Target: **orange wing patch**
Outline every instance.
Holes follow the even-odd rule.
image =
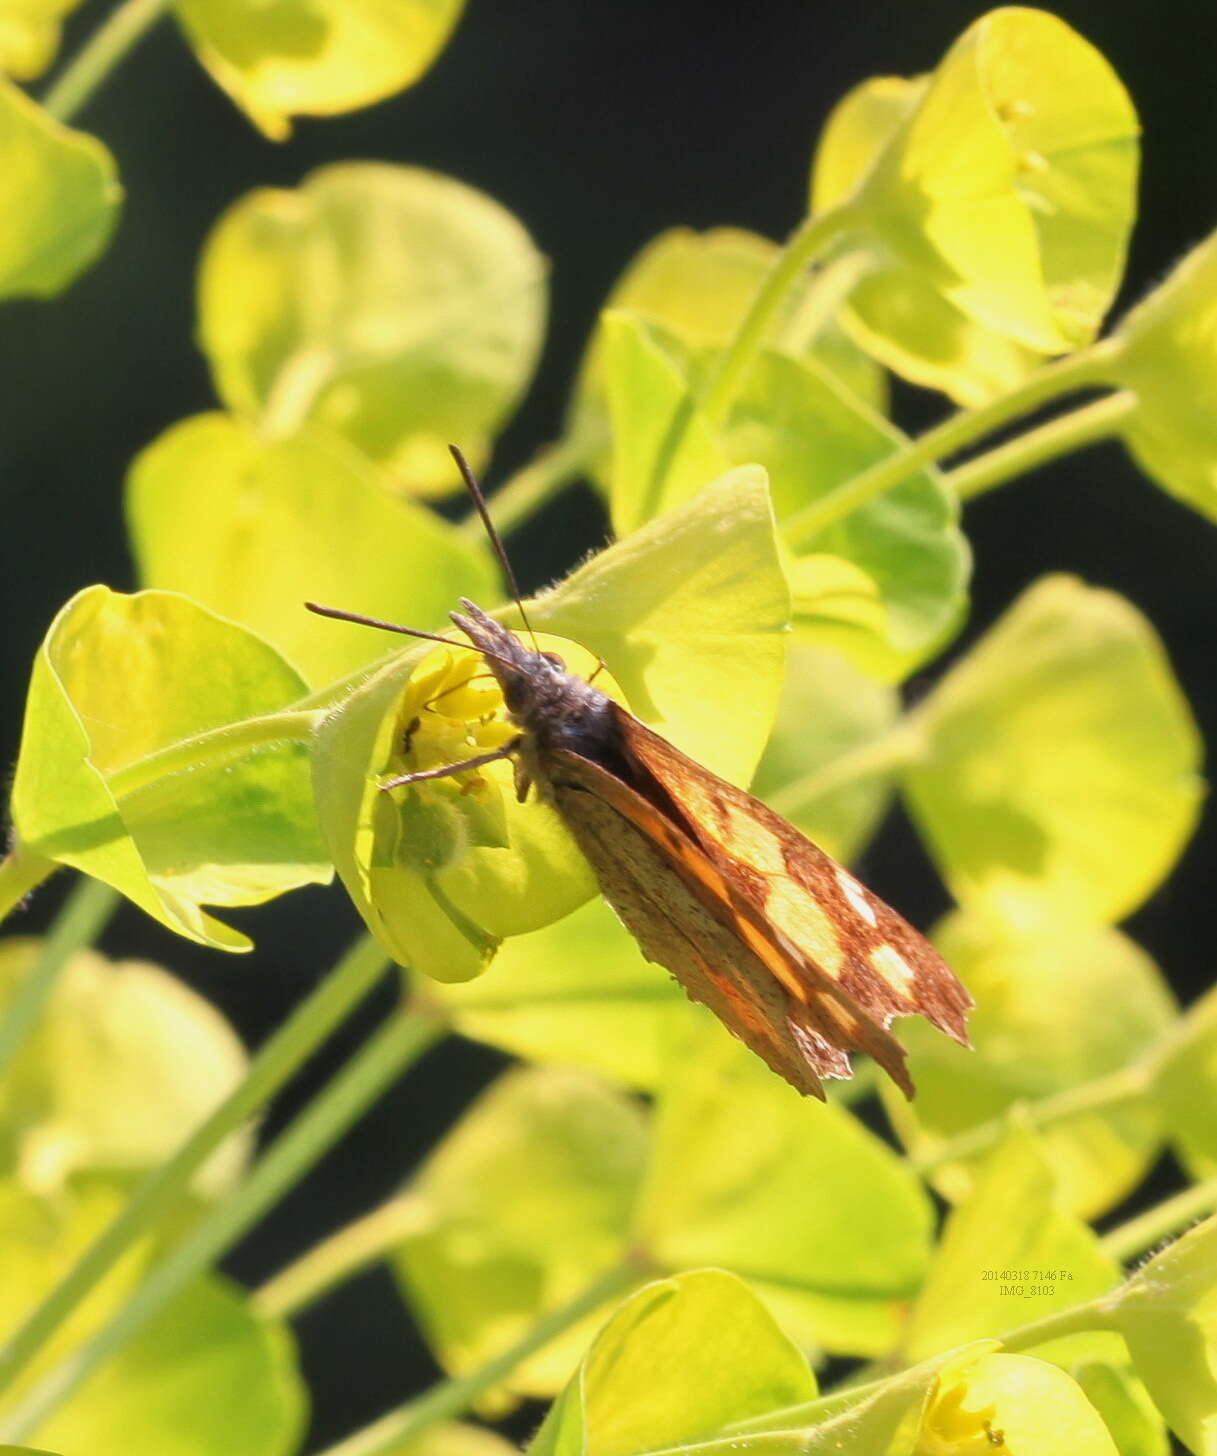
[[[762,803],[698,765],[623,710],[617,716],[627,756],[655,785],[657,794],[667,798],[701,850],[719,872],[735,899],[745,901],[758,915],[809,991],[821,991],[826,978],[843,993],[848,1007],[884,1028],[893,1016],[918,1013],[967,1046],[965,1017],[973,1001],[932,946],[907,922],[810,841]]]
[[[650,959],[670,969],[693,999],[705,1003],[739,1037],[799,1090],[823,1097],[820,1078],[850,1076],[849,1051],[871,1054],[910,1096],[912,1091],[900,1044],[845,994],[840,985],[772,930],[763,914],[733,886],[736,868],[720,866],[686,830],[627,784],[595,763],[569,752],[556,752],[544,763],[547,785],[562,816],[594,868],[605,896]]]

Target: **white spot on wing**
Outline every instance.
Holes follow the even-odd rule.
[[[873,928],[877,927],[877,915],[861,887],[846,871],[837,866],[835,874],[838,884],[843,894],[855,912]]]
[[[897,992],[906,990],[914,978],[914,972],[902,955],[889,944],[883,944],[872,949],[869,959],[876,970]]]

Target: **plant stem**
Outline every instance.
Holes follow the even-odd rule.
[[[969,461],[947,474],[946,481],[961,501],[973,499],[1009,479],[1023,474],[1055,458],[1117,435],[1123,422],[1136,408],[1136,396],[1130,391],[1119,391],[1077,408],[1019,436]]]
[[[427,1227],[431,1216],[424,1202],[409,1190],[396,1196],[322,1240],[256,1290],[252,1297],[255,1309],[262,1317],[283,1318],[296,1314],[334,1286],[385,1255],[408,1236]]]
[[[1148,1062],[1138,1062],[1040,1100],[1022,1105],[1022,1111],[1034,1127],[1040,1128],[1084,1114],[1113,1107],[1143,1097],[1149,1088],[1150,1074]],[[912,1155],[909,1160],[918,1173],[925,1173],[946,1163],[969,1157],[986,1150],[1000,1141],[1009,1128],[1009,1120],[1004,1116],[983,1122],[919,1154]]]
[[[1180,1231],[1196,1219],[1212,1213],[1217,1207],[1217,1177],[1212,1177],[1180,1192],[1111,1230],[1102,1240],[1102,1248],[1110,1257],[1122,1263],[1136,1258],[1162,1240]]]
[[[762,347],[772,322],[792,289],[806,269],[840,239],[855,224],[855,214],[846,206],[807,219],[789,241],[775,265],[758,290],[729,347],[719,357],[709,376],[699,402],[700,411],[712,426],[721,424]]]
[[[830,792],[887,773],[916,761],[925,750],[924,738],[912,721],[906,719],[898,722],[886,733],[872,740],[861,743],[785,785],[769,797],[768,802],[776,812],[789,817]]]
[[[244,1081],[201,1124],[171,1159],[147,1175],[123,1209],[0,1349],[0,1389],[4,1389],[47,1342],[120,1257],[139,1238],[149,1231],[185,1190],[195,1172],[225,1138],[260,1110],[379,978],[388,963],[385,953],[371,938],[364,935],[252,1060]]]
[[[432,1425],[461,1415],[483,1394],[504,1380],[520,1363],[600,1307],[623,1294],[645,1276],[645,1270],[628,1261],[603,1274],[573,1299],[541,1317],[520,1341],[473,1372],[440,1382],[420,1397],[391,1412],[324,1451],[320,1456],[383,1456],[395,1452]]]
[[[89,877],[82,877],[72,889],[40,946],[36,959],[6,1009],[0,1028],[0,1078],[36,1022],[62,968],[73,953],[91,944],[112,913],[120,897],[110,886]]]
[[[250,748],[278,742],[309,740],[325,713],[321,708],[274,713],[227,724],[172,743],[114,772],[108,779],[108,786],[115,799],[121,799],[156,781],[176,773],[194,770],[245,752]]]
[[[812,502],[783,522],[783,534],[788,546],[797,551],[805,550],[820,533],[926,466],[957,453],[976,440],[1065,393],[1105,383],[1116,346],[1106,340],[1087,349],[1040,368],[1012,390],[982,406],[957,412],[904,448],[890,454],[818,500]]]
[[[55,862],[32,852],[15,842],[9,853],[0,860],[0,922],[21,905],[25,898],[59,867]]]
[[[161,16],[169,10],[169,0],[123,0],[100,25],[47,92],[43,104],[46,111],[59,121],[66,122],[82,108],[109,74]]]
[[[591,440],[572,434],[544,450],[535,459],[511,477],[489,497],[487,503],[491,518],[500,534],[505,537],[586,469],[594,452]],[[485,531],[477,512],[472,509],[459,527],[465,536],[474,542],[485,543]]]
[[[1000,1336],[1004,1351],[1016,1353],[1067,1335],[1110,1327],[1109,1307],[1113,1298],[1110,1291],[1087,1302],[1060,1310]]]
[[[442,1034],[443,1023],[433,1015],[402,1008],[372,1037],[276,1140],[232,1196],[211,1207],[133,1293],[110,1320],[44,1375],[1,1425],[0,1439],[18,1443],[38,1429],[97,1369],[233,1245],[320,1158],[357,1119]]]

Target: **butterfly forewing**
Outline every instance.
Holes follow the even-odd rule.
[[[884,1025],[894,1016],[917,1013],[966,1046],[966,1014],[973,1004],[969,995],[929,942],[899,915],[802,834],[764,804],[700,766],[627,713],[620,712],[620,729],[626,755],[670,800],[697,843],[730,884],[760,912],[768,926],[797,953],[816,977],[829,977],[859,1009]]]
[[[831,1027],[819,1027],[742,937],[726,885],[712,863],[652,805],[599,765],[572,753],[554,753],[546,765],[553,802],[594,869],[602,891],[647,958],[669,969],[693,1000],[703,1003],[778,1074],[804,1093],[824,1097],[820,1078],[849,1076],[848,1056],[834,1041]]]

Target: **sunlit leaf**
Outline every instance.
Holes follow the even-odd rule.
[[[305,423],[324,425],[385,467],[390,488],[405,493],[447,493],[460,485],[446,446],[457,441],[477,469],[485,460],[491,441],[529,383],[542,340],[546,304],[545,263],[518,221],[488,196],[436,172],[378,163],[347,163],[319,169],[294,190],[256,190],[237,203],[218,223],[203,252],[199,284],[200,338],[223,402],[277,438],[292,435]]]
[[[489,603],[498,591],[485,551],[471,546],[428,508],[387,497],[363,456],[337,438],[307,431],[287,441],[266,441],[246,423],[218,413],[191,418],[174,427],[137,456],[127,482],[127,512],[136,556],[145,585],[183,592],[223,615],[246,624],[276,646],[314,685],[324,684],[384,655],[387,641],[381,633],[323,622],[303,609],[305,599],[337,605],[387,620],[431,629],[443,622],[461,594]]]
[[[250,1312],[245,1296],[216,1275],[193,1281],[79,1389],[78,1393],[30,1434],[37,1443],[64,1452],[113,1452],[128,1456],[213,1456],[219,1449],[232,1456],[289,1456],[302,1434],[306,1399],[288,1334],[278,1323],[258,1319]],[[122,1207],[123,1194],[102,1184],[87,1184],[48,1200],[9,1184],[0,1185],[0,1337],[14,1330]],[[127,1255],[77,1310],[5,1396],[0,1420],[54,1362],[111,1315],[152,1252],[146,1241]]]
[[[755,768],[773,722],[784,669],[789,596],[778,558],[766,478],[762,469],[744,467],[729,472],[685,505],[604,550],[528,606],[533,624],[577,641],[604,659],[633,712],[690,756],[733,782],[746,782]]]
[[[725,1266],[750,1282],[784,1326],[803,1346],[843,1353],[879,1355],[894,1346],[909,1299],[914,1298],[928,1265],[932,1230],[931,1205],[912,1171],[846,1110],[805,1100],[714,1024],[705,1026],[703,1036],[674,1060],[658,1109],[654,1149],[638,1216],[637,1239],[663,1266],[676,1269],[706,1264]]]
[[[1123,425],[1123,436],[1139,466],[1163,488],[1212,520],[1217,518],[1217,305],[1217,237],[1215,233],[1187,255],[1163,283],[1126,317],[1115,338],[1119,351],[1110,370],[1112,380],[1134,391],[1137,405]]]
[[[1029,939],[962,912],[948,918],[934,933],[935,943],[977,1003],[968,1023],[974,1050],[964,1051],[911,1020],[902,1030],[917,1069],[917,1098],[911,1104],[882,1090],[888,1115],[916,1156],[928,1156],[944,1141],[1003,1113],[1014,1104],[1047,1098],[1135,1063],[1157,1042],[1175,1018],[1174,1002],[1164,978],[1150,958],[1116,929],[1064,930]],[[1041,1149],[1054,1173],[1062,1203],[1088,1219],[1108,1209],[1139,1182],[1160,1143],[1160,1122],[1146,1097],[1068,1119],[1042,1129]],[[976,1161],[936,1166],[932,1182],[945,1196],[958,1201],[973,1185]]]
[[[419,1206],[420,1230],[401,1244],[393,1260],[413,1312],[441,1362],[452,1372],[469,1371],[522,1337],[542,1314],[575,1297],[623,1259],[632,1207],[645,1156],[645,1131],[639,1108],[627,1097],[582,1074],[548,1068],[508,1072],[467,1111],[414,1178],[410,1193]],[[589,1318],[518,1366],[509,1377],[512,1390],[551,1395],[567,1376],[601,1314]]]
[[[1143,1383],[1130,1368],[1091,1360],[1079,1362],[1069,1371],[1093,1406],[1097,1409],[1114,1440],[1120,1456],[1170,1456],[1171,1446],[1163,1418],[1149,1396]]]
[[[25,295],[47,298],[63,290],[103,250],[113,230],[122,193],[112,156],[94,137],[63,127],[8,80],[0,79],[0,298]]]
[[[377,1456],[518,1456],[518,1448],[510,1441],[487,1428],[463,1422],[447,1422],[429,1426],[417,1435],[407,1437],[391,1445],[383,1445]]]
[[[126,597],[99,586],[81,591],[57,615],[35,659],[12,798],[13,821],[22,844],[49,860],[73,866],[110,884],[164,924],[189,938],[232,951],[249,947],[247,938],[204,912],[202,905],[254,905],[298,885],[329,880],[329,860],[319,838],[312,804],[307,746],[295,736],[240,745],[172,776],[144,774],[143,762],[158,751],[241,720],[274,714],[302,695],[305,685],[279,654],[253,634],[170,592],[143,592]]]
[[[1126,1340],[1138,1373],[1173,1431],[1194,1452],[1209,1456],[1217,1442],[1217,1216],[1211,1216],[1139,1268],[1114,1302],[1114,1323]]]
[[[1178,1024],[1174,1034],[1166,1040],[1155,1070],[1154,1097],[1168,1136],[1185,1165],[1199,1178],[1217,1175],[1217,1121],[1211,1113],[1217,1099],[1217,990],[1212,990],[1191,1007]]]
[[[796,628],[805,639],[843,651],[871,675],[902,677],[960,621],[971,557],[957,525],[958,509],[936,472],[926,469],[837,523],[809,537],[783,532],[797,557],[847,563],[851,575],[864,579],[864,593],[842,592],[839,572],[825,578],[800,559],[791,573]],[[723,438],[729,458],[736,463],[755,461],[768,471],[776,515],[781,526],[841,484],[899,448],[904,437],[815,364],[768,351],[758,358],[730,412]]]
[[[1005,1139],[988,1155],[971,1192],[949,1217],[927,1279],[908,1324],[903,1351],[913,1360],[976,1338],[999,1335],[1051,1313],[1083,1302],[1120,1283],[1119,1265],[1102,1252],[1097,1236],[1063,1205],[1046,1162],[1030,1131],[1013,1124]],[[1075,1336],[1039,1347],[1043,1353],[1067,1355]]]
[[[253,0],[173,0],[173,7],[205,68],[266,135],[277,141],[289,136],[292,116],[340,114],[378,101],[408,87],[430,67],[460,16],[464,0],[396,0],[389,6],[374,0],[276,0],[272,5]]]
[[[880,772],[868,777],[846,777],[833,786],[833,766],[847,762],[849,756],[884,738],[895,722],[900,707],[895,690],[862,674],[843,655],[799,640],[791,645],[788,669],[774,729],[752,783],[752,791],[778,809],[788,820],[837,859],[848,862],[866,842],[877,823],[891,792],[891,772]]]
[[[694,351],[717,350],[730,343],[762,283],[781,256],[778,245],[760,235],[736,228],[713,228],[701,233],[680,226],[659,234],[633,258],[609,294],[604,310],[625,312]],[[767,335],[771,346],[793,355],[814,357],[871,407],[882,412],[887,406],[887,390],[882,370],[842,333],[819,302],[816,288],[806,284],[790,289]],[[608,433],[604,392],[606,336],[599,328],[590,342],[580,372],[568,430],[593,448],[592,473],[599,479],[605,474],[602,452]]]
[[[720,1270],[703,1270],[648,1284],[628,1299],[599,1334],[529,1449],[530,1456],[625,1456],[683,1445],[715,1436],[729,1426],[814,1397],[816,1385],[804,1359],[745,1284]],[[763,1436],[755,1443],[758,1450],[785,1456],[783,1448]],[[747,1454],[755,1444],[742,1434],[731,1441],[732,1450]]]
[[[1040,10],[1006,6],[980,18],[962,35],[930,77],[910,83],[884,78],[852,94],[829,124],[817,163],[813,192],[817,209],[848,203],[854,208],[858,242],[870,256],[849,301],[847,317],[864,343],[894,368],[972,404],[1018,379],[1026,367],[1025,349],[1043,355],[1063,352],[1092,340],[1119,285],[1135,204],[1138,122],[1128,95],[1103,57],[1064,22]]]
[[[41,75],[51,63],[59,46],[62,19],[80,4],[82,0],[0,0],[0,69],[22,81],[31,80]]]
[[[915,267],[901,268],[891,260],[878,268],[861,252],[848,255],[836,265],[840,271],[853,270],[841,322],[868,352],[908,379],[946,393],[963,406],[974,406],[1015,386],[1044,356],[976,322],[952,303]],[[858,85],[836,106],[819,138],[812,175],[812,208],[823,212],[849,198],[926,92],[927,78],[878,77]]]
[[[141,961],[110,962],[92,952],[78,952],[63,968],[37,1025],[0,1081],[0,1161],[34,1191],[57,1192],[69,1176],[81,1171],[132,1173],[155,1166],[170,1155],[245,1075],[246,1058],[237,1036],[210,1004],[160,967]],[[244,1131],[227,1140],[193,1180],[195,1192],[219,1196],[239,1178],[252,1138]],[[13,995],[34,963],[39,943],[31,940],[0,941],[0,1006]]]
[[[636,943],[599,897],[554,924],[505,941],[488,970],[475,980],[463,985],[426,985],[425,996],[442,1004],[457,1032],[534,1061],[586,1068],[633,1087],[650,1090],[659,1085],[675,1049],[687,1033],[692,1008],[682,990],[663,969],[645,961]]]
[[[349,692],[319,726],[314,755],[314,778],[319,816],[338,872],[370,929],[399,962],[443,981],[465,981],[481,972],[503,936],[527,933],[562,917],[595,893],[592,873],[553,809],[533,796],[522,805],[515,794],[511,764],[500,761],[468,774],[383,792],[379,783],[401,773],[460,761],[503,745],[518,733],[507,721],[498,688],[481,673],[475,654],[441,648],[404,653]],[[569,670],[587,678],[597,667],[597,658],[576,643],[540,634],[538,645],[561,655]],[[443,700],[452,717],[430,714],[420,732],[426,706]],[[606,692],[618,689],[603,672],[597,682]],[[401,749],[409,737],[412,757],[407,761]],[[475,694],[467,703],[450,691]]]
[[[634,316],[608,311],[601,321],[604,383],[613,444],[609,480],[609,498],[614,529],[620,537],[693,497],[701,488],[723,474],[730,464],[708,423],[701,416],[681,372]]]
[[[1011,1456],[1130,1456],[1117,1450],[1107,1426],[1082,1389],[1070,1376],[1053,1364],[1021,1354],[992,1353],[964,1365],[952,1364],[949,1376],[940,1379],[913,1456],[938,1456],[942,1453],[981,1453],[994,1449],[1011,1452]]]
[[[1027,933],[1117,921],[1137,906],[1168,873],[1194,825],[1200,797],[1199,735],[1152,626],[1123,598],[1062,575],[1035,583],[939,684],[916,712],[915,724],[924,737],[926,755],[905,774],[909,801],[941,872],[959,901]]]

